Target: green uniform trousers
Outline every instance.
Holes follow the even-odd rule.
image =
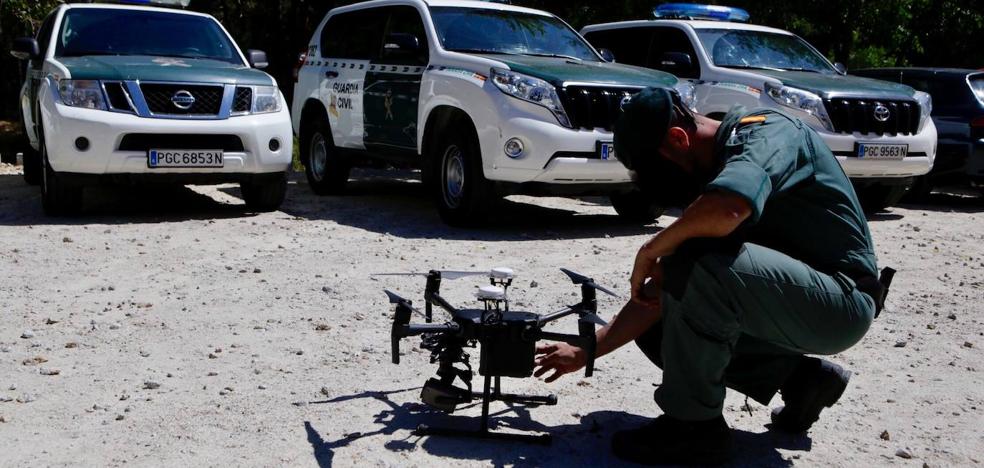
[[[871,324],[875,308],[872,298],[856,289],[853,281],[842,273],[826,274],[778,251],[751,243],[728,246],[690,241],[672,256],[665,259],[661,321],[635,340],[647,357],[663,369],[663,380],[655,392],[656,402],[667,415],[683,420],[707,420],[721,415],[727,386],[767,405],[801,360],[803,354],[833,354],[846,350],[860,340]]]

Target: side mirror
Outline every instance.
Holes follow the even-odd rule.
[[[387,36],[383,47],[385,55],[412,55],[419,51],[421,47],[420,41],[415,35],[406,33],[395,33]]]
[[[669,71],[677,71],[690,69],[693,65],[692,57],[689,54],[681,52],[665,52],[662,56],[656,68]]]
[[[29,37],[21,37],[14,40],[11,51],[10,50],[11,55],[20,60],[32,60],[40,58],[40,49],[36,39]]]
[[[614,63],[615,61],[615,56],[611,50],[604,48],[600,48],[598,51],[601,57],[605,62]]]
[[[249,63],[251,67],[258,69],[265,69],[269,64],[266,53],[261,50],[249,49],[246,54]]]
[[[834,64],[834,68],[842,75],[847,74],[847,68],[843,63],[839,62],[835,62]]]

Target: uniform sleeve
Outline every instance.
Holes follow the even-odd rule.
[[[754,224],[760,219],[770,198],[791,180],[799,168],[798,159],[800,143],[796,138],[803,134],[794,126],[779,121],[774,123],[754,124],[738,128],[725,145],[726,161],[723,169],[714,180],[708,184],[707,190],[718,190],[735,194],[748,201],[752,209],[752,213],[748,222]]]

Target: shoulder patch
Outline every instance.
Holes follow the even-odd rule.
[[[740,119],[739,125],[745,125],[761,123],[765,122],[767,120],[767,116],[763,116],[750,116]]]

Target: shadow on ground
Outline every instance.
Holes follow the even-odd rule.
[[[617,411],[599,411],[581,416],[578,424],[547,426],[536,422],[526,407],[510,405],[503,409],[504,403],[494,403],[492,416],[495,430],[530,433],[550,433],[555,438],[552,445],[544,446],[521,443],[432,436],[419,438],[411,432],[420,424],[443,427],[476,428],[477,418],[450,415],[432,410],[419,403],[395,403],[389,395],[417,391],[420,387],[386,392],[367,392],[310,404],[340,404],[354,399],[374,398],[388,407],[373,416],[373,422],[379,429],[365,433],[349,433],[333,439],[315,429],[315,423],[304,421],[304,427],[316,461],[321,468],[332,467],[337,453],[358,440],[372,438],[369,443],[393,451],[408,451],[423,450],[434,456],[457,460],[481,461],[494,466],[609,466],[625,464],[611,454],[609,444],[615,431],[637,427],[648,422],[648,418]],[[758,433],[736,430],[734,434],[736,454],[729,466],[744,467],[791,467],[792,462],[783,458],[778,450],[810,451],[813,441],[806,435],[789,435],[765,431]]]
[[[376,233],[384,233],[408,239],[425,238],[480,240],[516,240],[562,238],[600,238],[655,233],[655,226],[643,226],[624,223],[609,206],[607,199],[596,197],[575,199],[575,203],[590,213],[506,199],[497,204],[483,227],[469,229],[449,227],[441,221],[425,188],[413,172],[360,170],[354,172],[344,196],[319,197],[311,192],[303,181],[292,187],[282,211],[299,218],[313,220],[326,220]],[[597,213],[599,205],[605,208],[605,213]]]

